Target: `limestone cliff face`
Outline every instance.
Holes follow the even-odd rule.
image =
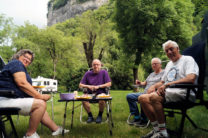
[[[76,16],[74,15],[80,14],[87,10],[92,9],[96,9],[102,5],[108,2],[108,0],[90,0],[83,3],[77,3],[76,0],[68,0],[67,4],[65,6],[61,7],[58,9],[53,10],[53,6],[51,5],[48,9],[47,25],[50,26],[59,22],[62,22],[70,18]]]

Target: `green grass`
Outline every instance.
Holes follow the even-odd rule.
[[[112,103],[112,112],[114,125],[113,132],[113,138],[124,138],[128,137],[130,138],[139,137],[145,134],[151,130],[151,127],[144,129],[132,126],[130,126],[125,122],[129,114],[129,108],[126,99],[126,95],[133,91],[115,91],[111,90],[111,94],[113,98]],[[80,106],[75,109],[74,120],[74,124],[73,128],[69,133],[64,136],[65,138],[69,137],[78,138],[105,138],[110,137],[109,132],[108,123],[102,124],[82,124],[79,122]],[[208,110],[204,107],[196,107],[188,111],[188,113],[199,126],[206,128],[208,128]],[[186,120],[185,124],[183,137],[192,138],[204,138],[208,137],[208,133],[193,128],[190,123]],[[58,125],[62,125],[63,123],[64,108],[65,104],[64,102],[58,102],[59,96],[57,93],[54,98],[54,109],[55,121]],[[29,117],[19,116],[19,120],[18,123],[15,115],[13,118],[19,137],[23,136],[27,130]],[[180,116],[176,116],[176,118],[167,118],[167,126],[174,129],[177,125],[179,128]],[[48,138],[52,137],[49,129],[43,126],[42,131],[40,125],[37,132],[42,138]],[[71,113],[72,103],[69,102],[67,112],[66,128],[70,130],[71,117]],[[98,112],[97,105],[92,106],[92,111],[95,118]],[[47,109],[50,115],[51,111],[51,104],[49,101]],[[8,130],[10,132],[10,126],[7,121],[6,125]],[[76,102],[75,106],[79,105],[81,102]],[[84,111],[84,117],[86,120],[87,116]],[[60,136],[55,136],[62,138],[61,134]],[[105,112],[103,117],[106,117]]]

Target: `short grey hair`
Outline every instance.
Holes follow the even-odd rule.
[[[152,64],[153,60],[158,60],[158,61],[161,65],[162,62],[160,58],[156,57],[154,58],[152,58],[151,62]]]
[[[171,44],[173,46],[179,48],[178,44],[174,41],[170,40],[166,41],[166,42],[162,44],[163,48],[164,52],[165,51],[165,47]]]
[[[93,65],[93,62],[97,61],[101,64],[102,64],[100,60],[98,59],[94,59],[92,62]]]
[[[33,51],[32,51],[28,49],[23,49],[17,52],[17,53],[12,56],[12,60],[15,59],[17,59],[18,60],[20,56],[27,54],[28,54],[32,56],[31,60],[31,64],[33,60],[35,55],[34,55]]]

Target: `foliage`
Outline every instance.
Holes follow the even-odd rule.
[[[194,23],[196,26],[197,27],[197,31],[200,31],[201,29],[201,22],[205,13],[208,11],[208,1],[206,0],[199,0],[201,1],[196,0],[192,0],[192,1],[195,5],[195,10],[193,15],[194,17]]]
[[[53,9],[58,9],[66,5],[68,1],[69,0],[50,0],[48,3],[48,8],[52,6],[53,6]]]
[[[130,62],[134,63],[132,68],[134,72],[134,79],[136,79],[138,66],[141,63],[142,55],[144,58],[149,57],[148,55],[153,53],[161,50],[161,44],[167,40],[167,39],[171,39],[177,41],[182,48],[190,45],[191,41],[191,37],[193,34],[193,23],[192,25],[193,20],[192,16],[193,10],[193,4],[189,1],[182,1],[178,0],[174,1],[154,0],[131,0],[127,1],[123,0],[115,0],[115,13],[114,20],[116,23],[116,28],[119,34],[121,41],[121,47],[123,51],[127,56],[131,58]],[[155,54],[160,56],[160,53]]]
[[[87,1],[91,1],[89,0],[76,0],[78,4],[79,3],[83,3]]]
[[[6,18],[4,14],[0,14],[0,46],[9,46],[10,40],[11,42],[11,37],[13,36],[14,32],[14,25],[11,18]]]

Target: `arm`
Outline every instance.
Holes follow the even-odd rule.
[[[79,86],[81,88],[87,88],[93,91],[94,90],[96,90],[100,88],[110,87],[111,86],[111,82],[107,82],[107,83],[100,85],[97,86],[93,85],[88,85],[80,83]]]
[[[160,86],[162,87],[159,87],[157,91],[158,95],[164,95],[165,93],[165,89],[169,86],[173,84],[188,83],[194,83],[195,79],[196,79],[196,75],[194,74],[188,74],[186,77],[172,82],[166,83],[167,84]]]
[[[154,92],[161,86],[164,84],[164,81],[161,81],[151,86],[150,87],[147,91],[148,94]]]
[[[194,74],[188,74],[186,77],[179,80],[173,81],[174,82],[170,82],[164,85],[166,86],[166,87],[173,84],[187,83],[194,83],[196,78],[196,75]]]
[[[34,89],[30,83],[29,84],[26,78],[26,74],[23,72],[17,72],[13,74],[14,80],[18,87],[24,92],[33,97],[37,99],[41,99],[46,101],[50,99],[50,95],[43,95],[38,92]]]
[[[138,80],[136,80],[136,84],[143,86],[146,86],[147,82],[146,81],[142,82],[141,82]]]

